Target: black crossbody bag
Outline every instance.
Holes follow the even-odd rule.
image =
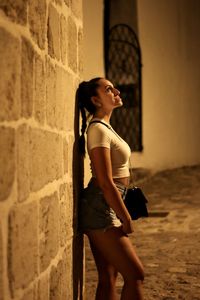
[[[127,191],[124,201],[125,204],[127,209],[128,210],[130,215],[133,220],[136,220],[142,217],[148,217],[148,212],[147,205],[148,201],[141,189],[138,187],[131,187],[133,188],[128,188]],[[89,122],[89,125],[93,123],[100,123],[104,125],[109,129],[112,130],[113,133],[117,135],[111,128],[110,126],[99,120]],[[133,177],[132,170],[132,168],[130,168],[130,173],[131,177]]]

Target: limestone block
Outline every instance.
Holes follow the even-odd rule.
[[[19,105],[20,103],[20,59],[21,55],[20,46],[19,40],[14,37],[4,29],[0,27],[0,67],[1,73],[0,88],[1,102],[0,117],[0,121],[9,120],[14,120],[18,119],[20,111]]]
[[[28,0],[14,0],[16,1],[8,0],[1,0],[0,3],[0,7],[9,18],[14,21],[21,24],[26,24],[27,22],[27,4]]]
[[[0,226],[0,300],[3,300],[4,291],[3,284],[3,260],[4,262],[3,257],[3,243],[2,232],[1,223]]]
[[[24,124],[19,127],[17,131],[17,173],[18,193],[18,199],[19,201],[23,201],[28,197],[30,190],[30,179],[29,181],[30,175],[30,160],[29,139],[29,132],[28,127]]]
[[[68,168],[69,171],[68,172],[70,176],[71,177],[72,177],[73,161],[73,149],[74,141],[74,137],[73,135],[69,135],[68,142],[69,147],[68,156],[69,165]]]
[[[21,69],[22,67],[21,76],[21,113],[23,117],[28,118],[32,116],[33,106],[33,94],[34,78],[33,80],[34,72],[34,52],[31,44],[27,39],[23,38],[22,39],[22,56]]]
[[[67,50],[68,56],[68,63],[70,68],[75,72],[77,71],[77,41],[78,43],[77,30],[76,25],[72,17],[70,15],[68,18],[68,35],[67,33],[68,39],[68,52]]]
[[[34,88],[35,86],[34,103],[34,116],[37,121],[42,124],[44,124],[45,118],[46,107],[45,106],[46,86],[46,82],[45,71],[44,63],[42,59],[41,59],[39,55],[36,55],[35,58],[35,82]]]
[[[59,14],[54,6],[50,3],[49,6],[48,26],[48,34],[47,32],[48,40],[48,52],[50,56],[57,59],[58,61],[60,58],[60,21]]]
[[[27,291],[26,291],[21,300],[38,300],[36,292],[36,286],[35,284],[32,288]]]
[[[75,92],[76,94],[73,78],[70,74],[66,73],[65,74],[65,85],[64,83],[65,88],[64,93],[65,91],[65,98],[64,102],[66,105],[66,115],[64,121],[64,129],[68,131],[74,131],[74,125],[75,107]]]
[[[47,78],[46,87],[46,114],[47,124],[51,126],[51,127],[55,127],[56,119],[56,72],[55,68],[48,58],[47,60],[46,58],[46,80]]]
[[[50,132],[37,129],[30,129],[30,155],[31,159],[30,164],[30,183],[31,191],[36,191],[43,187],[46,184],[53,181],[53,180],[58,179],[62,176],[62,155],[63,151],[62,146],[62,138],[58,134]]]
[[[75,98],[75,94],[72,75],[58,66],[54,67],[48,58],[46,62],[47,64],[47,75],[46,98],[46,112],[47,122],[51,127],[55,127],[62,130],[73,130],[74,122],[74,113],[73,113]]]
[[[53,194],[45,197],[41,199],[40,204],[40,242],[39,246],[40,258],[40,271],[44,271],[49,265],[51,260],[55,257],[58,251],[59,247],[59,202],[58,195],[59,194],[55,193]]]
[[[7,128],[2,126],[1,128],[0,126],[0,192],[0,201],[5,200],[9,195],[12,188],[13,183],[15,174],[15,134],[14,129],[10,128]]]
[[[59,5],[62,5],[62,0],[55,0],[55,3]]]
[[[65,183],[61,185],[59,190],[60,194],[60,242],[61,246],[64,246],[66,242],[70,235],[72,235],[73,219],[73,198],[71,197],[71,193],[70,186],[67,184]]]
[[[65,4],[69,7],[70,5],[70,1],[72,0],[64,0]]]
[[[31,202],[32,203],[14,206],[10,212],[9,218],[8,239],[8,276],[12,294],[14,295],[15,289],[24,288],[32,281],[34,280],[38,273],[37,266],[38,253],[37,249],[38,245],[38,233],[37,235],[38,222],[37,203]]]
[[[47,274],[46,276],[40,277],[38,284],[38,295],[37,300],[43,300],[47,299],[48,300],[49,298],[49,277]]]
[[[59,67],[57,67],[56,70],[56,126],[58,129],[62,129],[66,131],[69,130],[73,130],[74,126],[74,112],[75,94],[73,80],[73,78],[71,74]]]
[[[67,24],[66,19],[63,14],[62,16],[61,14],[60,21],[60,41],[61,51],[61,55],[62,63],[65,64],[66,64],[66,59],[67,55],[66,57],[67,51]]]
[[[79,29],[78,36],[78,67],[80,75],[83,73],[83,60],[84,62],[83,57],[83,33],[82,29]]]
[[[68,172],[68,143],[66,139],[63,139],[63,164],[64,174]]]
[[[64,254],[62,260],[59,261],[56,267],[54,266],[52,267],[50,275],[50,300],[60,300],[73,299],[72,280],[72,252],[71,245]]]
[[[82,19],[82,1],[80,0],[71,0],[71,3],[72,11],[77,18]]]
[[[41,49],[44,49],[45,48],[46,36],[46,27],[47,29],[46,22],[46,15],[47,9],[46,0],[35,0],[33,1],[29,1],[29,21],[30,31],[32,35],[34,40],[38,45]]]

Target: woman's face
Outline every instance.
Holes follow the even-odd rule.
[[[109,80],[105,79],[100,79],[98,82],[99,86],[97,89],[97,96],[93,97],[96,107],[102,109],[107,112],[111,111],[115,108],[119,107],[123,105],[122,99],[120,98],[120,94],[119,90],[117,90]]]

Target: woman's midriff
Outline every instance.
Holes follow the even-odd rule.
[[[128,177],[124,177],[122,178],[113,178],[114,183],[119,183],[125,186],[126,187],[130,186],[129,185],[129,182],[130,178]],[[92,182],[93,182],[95,186],[99,186],[98,183],[97,179],[94,177],[92,178]]]

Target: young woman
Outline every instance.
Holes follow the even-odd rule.
[[[143,267],[129,239],[128,234],[133,232],[133,226],[130,215],[125,206],[123,201],[129,181],[129,168],[128,163],[130,155],[130,149],[127,143],[114,131],[109,122],[114,109],[123,105],[120,93],[111,82],[103,78],[94,78],[87,82],[82,82],[77,90],[78,102],[82,117],[82,135],[80,138],[80,147],[84,154],[84,134],[86,127],[86,110],[92,117],[87,129],[87,148],[91,163],[92,177],[81,198],[80,209],[80,227],[89,239],[91,248],[98,271],[98,283],[95,300],[118,300],[115,285],[118,271],[124,279],[124,285],[122,290],[121,299],[126,300],[139,300],[143,299],[142,290],[142,284],[144,277]]]

